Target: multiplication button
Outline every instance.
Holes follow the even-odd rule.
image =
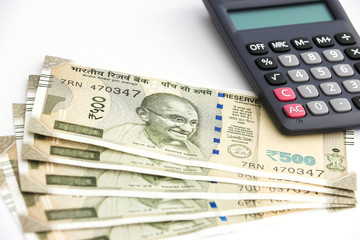
[[[357,108],[360,109],[360,96],[359,96],[352,98],[352,101]]]
[[[360,48],[358,47],[349,47],[351,48],[347,48],[344,50],[347,56],[351,59],[355,60],[360,59]]]

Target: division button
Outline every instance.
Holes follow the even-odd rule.
[[[288,104],[283,107],[283,109],[288,117],[291,118],[300,118],[305,117],[306,113],[305,109],[304,108],[301,104]]]
[[[324,115],[328,114],[329,110],[325,102],[321,101],[311,101],[313,102],[308,102],[306,105],[308,108],[311,114],[317,116]]]
[[[313,41],[315,42],[318,47],[330,47],[334,46],[334,42],[330,36],[326,35],[320,35],[313,37]]]
[[[345,32],[344,33],[340,33],[335,35],[335,39],[339,42],[339,44],[345,45],[349,45],[357,43],[356,42],[355,38],[351,33]]]
[[[268,52],[267,48],[265,44],[261,42],[253,42],[255,43],[250,43],[246,45],[246,47],[251,54],[256,55],[260,55],[268,53]]]
[[[256,59],[256,63],[260,69],[266,70],[275,69],[277,68],[277,65],[275,61],[272,57],[261,57]]]
[[[342,112],[347,112],[351,111],[351,106],[349,101],[345,98],[335,98],[337,99],[332,99],[329,101],[331,106],[334,110],[335,112],[344,113]]]
[[[265,78],[270,85],[281,85],[286,83],[287,82],[284,75],[280,72],[270,72],[266,74],[265,73]]]
[[[304,50],[311,49],[312,47],[312,45],[309,39],[305,38],[296,38],[291,40],[292,45],[298,50]]]
[[[290,48],[287,42],[283,40],[275,40],[277,41],[273,41],[269,42],[269,45],[271,49],[275,52],[285,52],[290,50]]]
[[[351,59],[360,59],[360,48],[358,47],[349,47],[351,48],[347,48],[344,50],[347,56]]]
[[[291,88],[285,87],[283,88],[278,88],[274,90],[274,93],[278,100],[284,102],[288,101],[292,101],[296,99],[296,96],[294,92]]]
[[[360,73],[360,62],[355,64],[354,65],[355,69],[359,72],[357,73]]]

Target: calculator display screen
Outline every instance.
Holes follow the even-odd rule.
[[[319,2],[317,3],[311,3],[294,5],[290,5],[277,7],[261,8],[242,10],[232,10],[228,12],[230,18],[235,26],[236,30],[242,30],[262,28],[271,27],[291,25],[309,23],[330,21],[335,20],[327,6],[324,2]]]

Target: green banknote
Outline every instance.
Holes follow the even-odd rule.
[[[178,83],[95,68],[81,66],[69,60],[55,57],[46,57],[29,125],[29,131],[43,135],[96,145],[145,157],[185,165],[197,166],[257,176],[292,180],[321,185],[331,186],[333,182],[340,179],[346,182],[348,178],[354,177],[347,168],[348,159],[343,132],[291,137],[282,135],[276,129],[257,98],[248,93],[231,90],[221,90],[203,86]],[[111,156],[111,152],[106,156]]]
[[[276,200],[218,200],[188,199],[163,199],[141,198],[111,197],[95,197],[52,195],[40,195],[31,193],[23,195],[28,207],[28,216],[19,216],[25,232],[37,232],[55,230],[62,230],[101,227],[109,227],[136,223],[155,222],[182,220],[194,220],[209,217],[234,216],[244,214],[257,213],[267,211],[277,211],[291,209],[303,209],[343,207],[353,207],[353,205],[318,203],[310,203]]]
[[[30,117],[39,81],[39,76],[33,75],[29,77],[27,98],[26,113],[24,104],[14,104],[14,112],[16,115],[15,127],[21,133],[24,132],[22,158],[24,160],[33,160],[60,163],[84,167],[105,169],[130,171],[184,179],[214,181],[257,186],[264,186],[288,188],[292,188],[348,196],[354,196],[353,191],[348,191],[340,190],[339,187],[351,189],[356,188],[356,184],[355,178],[347,178],[332,182],[331,185],[338,188],[329,188],[296,182],[272,179],[253,176],[207,168],[182,165],[174,163],[142,157],[93,145],[69,141],[70,140],[56,139],[36,134],[31,133],[27,131],[28,121]],[[22,128],[24,125],[24,116],[26,121],[25,128],[25,133]]]
[[[222,234],[235,231],[238,232],[240,227],[246,223],[246,228],[257,226],[265,221],[278,218],[283,220],[290,219],[291,215],[305,213],[313,210],[286,210],[282,211],[275,211],[252,214],[247,214],[235,216],[211,218],[206,218],[187,221],[174,221],[151,223],[134,224],[107,228],[79,229],[75,230],[57,231],[46,232],[40,233],[36,233],[36,237],[26,238],[29,240],[57,240],[61,239],[72,240],[86,239],[103,240],[150,240],[172,238],[184,240],[185,239],[200,239],[201,237],[212,236],[218,234]],[[258,227],[253,229],[260,229]]]

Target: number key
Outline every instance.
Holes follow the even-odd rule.
[[[287,72],[288,75],[290,79],[294,82],[304,82],[309,81],[309,77],[307,73],[304,69],[295,69]]]
[[[317,52],[304,52],[306,53],[301,53],[300,55],[302,59],[305,63],[310,65],[315,64],[319,64],[323,61],[322,60],[320,56]]]
[[[350,77],[354,75],[354,72],[352,68],[349,64],[340,64],[332,66],[332,68],[335,73],[338,77]]]
[[[299,61],[297,57],[295,56],[297,55],[291,54],[285,54],[287,55],[282,55],[278,56],[278,58],[281,64],[285,67],[294,67],[299,65]]]
[[[320,84],[320,88],[323,92],[325,95],[330,96],[339,95],[341,94],[341,90],[339,85],[335,82],[328,82]]]
[[[315,67],[310,69],[310,72],[315,79],[319,80],[323,80],[330,79],[332,76],[328,68],[326,67]]]
[[[345,89],[350,93],[359,93],[360,91],[360,80],[356,79],[351,79],[349,80],[343,81],[342,83]]]
[[[311,98],[315,98],[319,96],[319,93],[314,85],[302,85],[297,87],[297,90],[302,98],[308,99]]]
[[[313,102],[308,102],[306,106],[307,106],[311,114],[317,116],[328,114],[329,110],[325,102],[321,101],[311,101]]]
[[[344,60],[344,56],[340,50],[338,49],[329,49],[331,50],[326,50],[322,52],[326,60],[330,62],[339,62]]]

